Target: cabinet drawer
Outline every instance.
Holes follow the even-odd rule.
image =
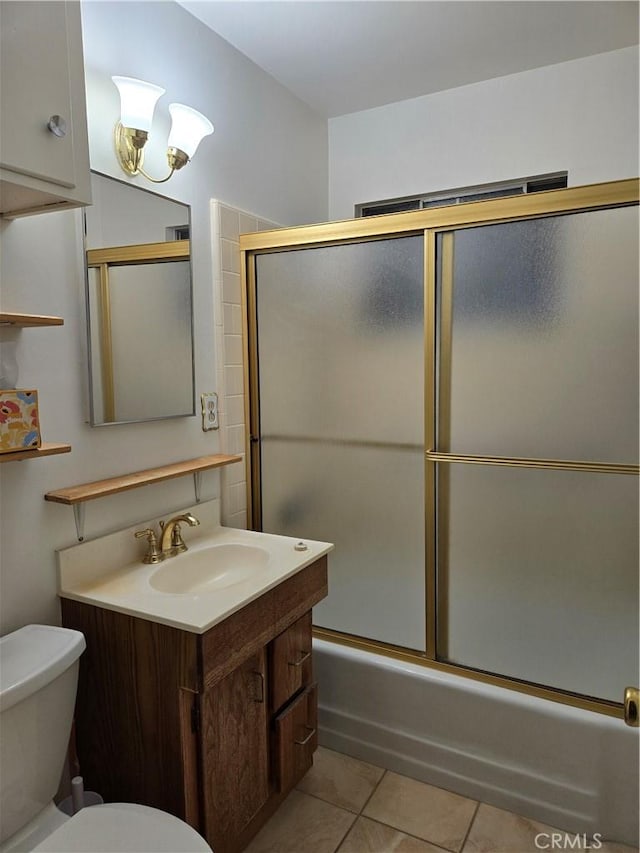
[[[276,786],[279,791],[285,791],[294,787],[311,767],[313,762],[313,753],[317,747],[317,683],[307,687],[274,721],[275,731],[275,742]]]
[[[327,558],[324,556],[281,583],[210,629],[201,637],[202,673],[204,688],[208,689],[238,666],[251,654],[270,643],[299,619],[309,612],[314,605],[327,595]]]
[[[312,680],[312,614],[308,612],[273,640],[270,649],[270,699],[272,712],[276,712],[303,687],[309,685]]]

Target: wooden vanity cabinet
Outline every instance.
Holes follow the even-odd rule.
[[[99,792],[107,802],[132,801],[163,809],[187,821],[202,834],[217,853],[235,853],[243,849],[312,764],[313,752],[317,746],[317,689],[312,680],[311,635],[311,607],[327,595],[327,560],[324,556],[201,635],[69,599],[62,599],[63,625],[83,631],[88,646],[81,658],[76,713],[77,750],[85,786]]]

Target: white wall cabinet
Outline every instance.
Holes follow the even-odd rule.
[[[2,115],[0,126],[0,213],[10,217],[89,204],[91,200],[81,23],[79,2],[3,0],[0,6],[0,100]]]

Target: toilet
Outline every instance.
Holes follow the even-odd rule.
[[[212,850],[196,831],[178,818],[157,809],[137,804],[115,803],[85,807],[70,818],[56,808],[53,801],[63,769],[73,717],[80,655],[86,647],[81,632],[44,625],[28,625],[0,639],[0,853],[17,853],[21,851],[48,851],[52,853],[115,853],[119,851],[139,851],[145,853],[193,853]]]

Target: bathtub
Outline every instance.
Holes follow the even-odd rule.
[[[639,729],[628,728],[621,720],[367,652],[317,638],[313,643],[315,675],[319,685],[319,738],[322,745],[397,772],[574,833],[600,834],[606,839],[638,846],[638,809]]]

